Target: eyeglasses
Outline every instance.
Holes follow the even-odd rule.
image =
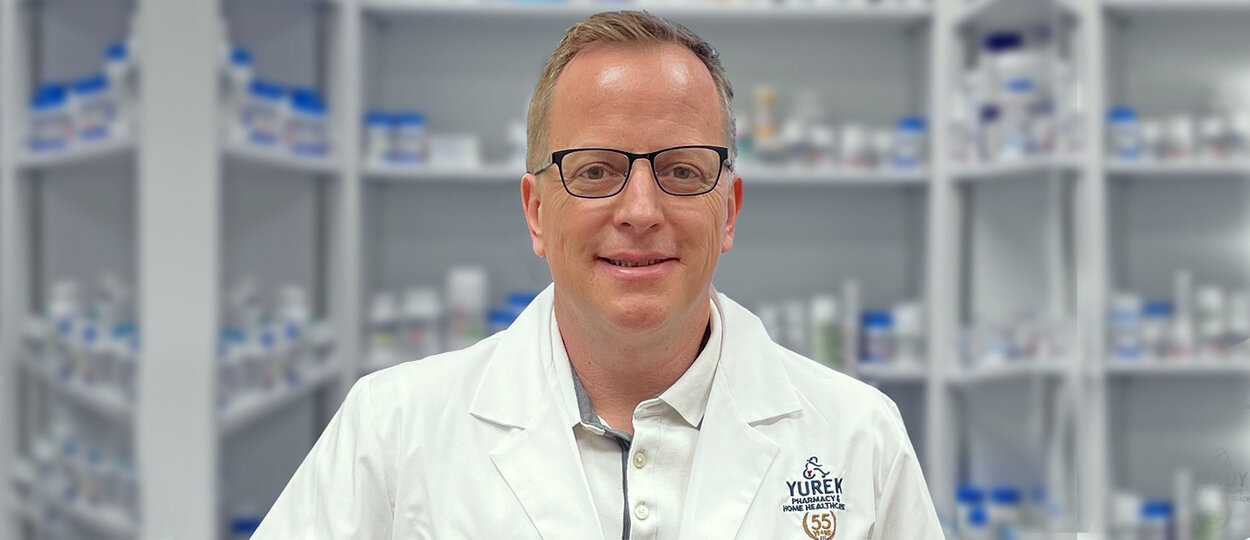
[[[548,160],[532,174],[539,174],[554,164],[557,168],[566,191],[575,197],[593,199],[611,197],[623,191],[631,172],[634,161],[644,159],[649,161],[654,178],[663,192],[676,196],[695,196],[711,192],[718,183],[723,165],[730,168],[728,148],[721,146],[699,145],[686,145],[640,154],[605,148],[582,148],[554,151]]]

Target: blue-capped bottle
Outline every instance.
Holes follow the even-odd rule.
[[[77,134],[80,141],[88,144],[106,141],[113,137],[113,129],[117,116],[117,105],[112,95],[109,80],[103,73],[100,73],[80,79],[74,83],[73,88]]]
[[[286,136],[290,150],[295,156],[319,159],[327,157],[331,150],[330,136],[326,105],[316,90],[308,88],[293,89],[290,94],[290,115],[287,121]]]
[[[919,116],[905,116],[897,121],[894,139],[894,149],[893,164],[895,168],[907,170],[919,168],[924,164],[926,157],[926,123],[924,118]]]
[[[254,79],[249,88],[249,94],[241,113],[241,119],[246,135],[246,143],[259,147],[275,149],[279,146],[285,113],[285,89],[280,85],[260,79]]]
[[[30,101],[27,146],[31,153],[42,154],[66,151],[72,143],[74,129],[69,104],[68,89],[66,85],[53,83],[41,86]]]

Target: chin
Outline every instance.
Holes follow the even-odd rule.
[[[656,296],[650,295],[644,297],[624,298],[616,299],[608,308],[609,317],[612,322],[623,328],[636,331],[648,331],[659,327],[669,318],[671,311],[668,305]]]

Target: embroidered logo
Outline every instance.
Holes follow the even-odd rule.
[[[831,540],[835,537],[837,528],[837,517],[834,511],[845,511],[845,504],[842,500],[843,484],[843,477],[831,477],[831,473],[821,463],[817,456],[812,456],[806,460],[799,475],[801,479],[785,481],[789,497],[789,503],[782,506],[782,513],[802,513],[802,525],[804,533],[813,540]]]

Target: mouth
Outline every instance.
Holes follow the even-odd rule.
[[[645,267],[657,265],[672,260],[676,260],[673,258],[657,258],[638,260],[615,259],[604,257],[598,259],[614,266],[629,268]]]

